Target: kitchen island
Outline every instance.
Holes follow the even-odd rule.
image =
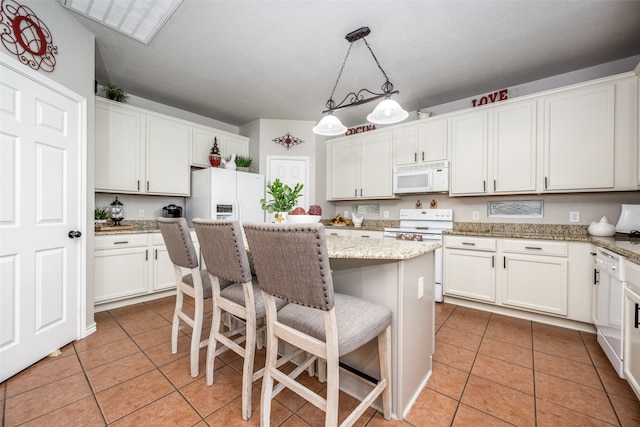
[[[435,243],[327,236],[327,244],[335,291],[351,295],[386,306],[392,310],[392,416],[397,419],[404,419],[432,373],[432,356],[434,352],[434,251],[441,246]],[[341,357],[341,363],[355,370],[375,378],[379,378],[379,370],[376,343],[372,341],[360,349]],[[359,398],[363,397],[371,387],[363,381],[359,375],[343,370],[341,374],[341,390]]]

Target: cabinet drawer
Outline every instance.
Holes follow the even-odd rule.
[[[633,289],[638,293],[640,293],[640,265],[633,262],[626,260],[626,270],[625,272],[628,286]]]
[[[510,253],[531,254],[552,256],[567,257],[568,255],[568,244],[565,242],[534,240],[510,239],[504,239],[502,245],[502,249],[504,253]]]
[[[96,236],[94,246],[95,250],[118,248],[148,246],[148,234],[122,234],[120,235],[114,235]]]
[[[445,236],[444,241],[445,248],[454,248],[483,251],[496,251],[496,240],[492,238],[487,238],[464,236]]]

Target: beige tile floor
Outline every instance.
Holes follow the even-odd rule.
[[[572,426],[640,426],[640,403],[624,380],[619,379],[596,342],[594,335],[479,311],[444,303],[436,305],[436,347],[433,376],[404,421],[386,421],[372,408],[357,422],[359,426]],[[205,349],[201,350],[200,376],[196,379],[189,376],[188,329],[179,339],[179,354],[170,353],[170,323],[173,307],[173,297],[96,314],[98,331],[90,337],[65,346],[60,356],[46,358],[0,385],[0,411],[4,427],[20,425],[35,426],[226,426],[259,425],[259,381],[253,389],[253,417],[245,423],[240,416],[241,360],[228,354],[216,361],[215,385],[205,386],[204,369]],[[278,396],[272,411],[272,426],[323,426],[322,412],[286,390]],[[350,397],[341,394],[341,413],[356,404]],[[308,385],[321,391],[325,385],[307,376]],[[256,363],[263,363],[265,353],[261,350]]]

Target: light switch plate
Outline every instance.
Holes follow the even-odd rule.
[[[580,215],[579,211],[570,211],[570,216],[569,221],[572,223],[578,223],[580,220]]]

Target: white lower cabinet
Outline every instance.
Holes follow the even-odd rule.
[[[495,267],[496,251],[496,240],[489,238],[454,236],[445,236],[444,243],[445,248],[444,255],[444,294],[452,295],[490,302],[496,302],[496,276]]]
[[[328,235],[347,237],[377,238],[382,239],[385,232],[379,231],[373,231],[363,230],[332,228],[329,226],[325,228],[325,234]]]
[[[126,298],[147,293],[149,286],[149,247],[147,235],[138,235],[129,234],[114,236],[95,236],[95,252],[94,259],[95,281],[94,302],[98,303]]]
[[[94,257],[95,269],[95,284],[94,303],[99,304],[125,300],[131,298],[151,295],[158,292],[167,291],[175,288],[175,277],[174,268],[163,240],[161,233],[147,233],[141,234],[103,235],[96,236]],[[192,238],[197,251],[199,252],[199,246],[197,242],[195,232],[191,232]]]
[[[577,321],[591,323],[592,287],[593,270],[589,243],[542,240],[516,239],[500,239],[472,236],[444,235],[444,264],[443,275],[444,294],[447,295],[514,309],[558,316]]]
[[[502,247],[503,256],[502,261],[502,304],[565,316],[568,312],[568,244],[564,242],[531,241],[523,240],[503,240]]]
[[[626,271],[628,283],[624,293],[623,328],[624,332],[623,343],[623,368],[625,377],[638,398],[640,399],[640,265],[627,261],[626,266]]]

